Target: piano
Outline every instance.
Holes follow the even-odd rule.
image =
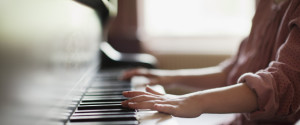
[[[144,90],[147,78],[141,77],[135,77],[130,81],[121,81],[118,79],[124,69],[135,66],[154,67],[155,60],[152,56],[145,54],[130,54],[120,53],[116,51],[106,42],[107,30],[106,28],[110,20],[110,16],[116,14],[115,10],[117,1],[113,0],[80,0],[76,1],[68,0],[8,0],[6,1],[0,1],[0,96],[0,124],[3,125],[139,125],[151,125],[155,124],[168,125],[176,125],[177,123],[171,115],[161,113],[149,110],[139,110],[123,108],[120,103],[127,98],[122,96],[122,91],[135,90]],[[153,86],[153,88],[164,93],[164,89],[160,86]]]

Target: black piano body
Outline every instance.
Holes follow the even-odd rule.
[[[156,61],[153,57],[146,54],[130,54],[118,53],[105,42],[106,30],[105,28],[108,24],[110,13],[109,9],[102,9],[109,4],[113,5],[114,1],[103,0],[98,2],[102,3],[98,10],[88,4],[81,1],[61,0],[28,0],[24,1],[16,0],[0,1],[0,70],[0,125],[38,125],[83,124],[144,124],[137,117],[137,110],[125,109],[120,106],[119,102],[126,99],[119,94],[123,91],[135,88],[128,82],[120,81],[116,82],[121,70],[99,70],[101,61],[105,60],[102,65],[107,67],[114,68],[117,64],[119,69],[121,67],[142,66],[152,68]],[[164,120],[172,118],[171,116],[158,113],[152,117],[153,114],[143,113],[138,117],[144,116],[148,119],[156,119],[156,121],[144,121],[150,124],[162,122],[163,123],[169,123]],[[111,58],[108,51],[119,54],[119,58]],[[102,48],[101,53],[98,48]]]

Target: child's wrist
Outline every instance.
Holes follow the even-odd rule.
[[[203,114],[201,113],[208,113],[208,110],[207,109],[209,108],[209,104],[210,106],[208,99],[210,99],[206,97],[208,96],[206,95],[205,95],[202,91],[198,92],[187,94],[180,96],[183,98],[189,98],[189,99],[193,101],[191,102],[196,102],[195,111],[196,109],[199,113]]]
[[[200,93],[196,95],[197,102],[200,104],[200,109],[202,113],[209,113],[208,110],[210,105],[209,102],[207,95],[201,92]]]

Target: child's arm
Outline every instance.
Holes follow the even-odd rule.
[[[174,85],[183,85],[187,86],[200,88],[205,89],[218,87],[225,86],[226,79],[227,75],[226,73],[222,71],[221,67],[216,66],[216,67],[203,68],[199,69],[192,69],[172,70],[167,70],[147,69],[136,69],[125,71],[122,77],[123,80],[127,80],[134,76],[144,76],[149,78],[150,80],[150,85],[159,84],[164,85],[162,86],[167,86],[171,84]]]
[[[257,103],[256,94],[251,90],[244,84],[238,84],[230,86],[202,91],[201,91],[181,96],[177,96],[163,95],[156,92],[148,87],[146,88],[147,92],[134,91],[124,92],[123,95],[132,99],[123,102],[122,105],[126,107],[137,109],[150,109],[155,110],[166,113],[176,116],[181,117],[196,117],[204,113],[234,113],[239,112],[243,113],[247,112],[251,112],[257,109]]]

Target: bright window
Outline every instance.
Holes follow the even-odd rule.
[[[142,10],[139,15],[141,18],[141,22],[142,28],[145,35],[155,37],[160,37],[171,36],[182,37],[221,36],[235,36],[243,37],[248,35],[251,25],[251,18],[252,18],[255,6],[255,0],[139,0]]]

